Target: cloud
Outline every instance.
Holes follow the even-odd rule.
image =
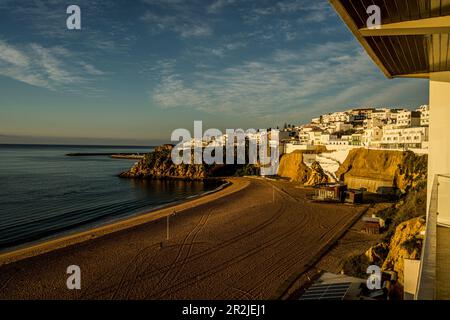
[[[97,76],[101,76],[106,74],[106,73],[98,69],[94,66],[90,64],[83,62],[81,62],[80,65],[85,71],[86,72],[90,75]]]
[[[34,43],[18,46],[14,46],[0,39],[0,75],[6,76],[15,80],[23,82],[33,86],[40,87],[55,91],[68,91],[76,89],[74,85],[82,86],[89,78],[86,73],[91,76],[99,76],[105,74],[92,65],[85,62],[74,54],[64,48],[59,46],[47,47]]]
[[[170,31],[175,33],[184,38],[199,37],[205,37],[213,34],[213,29],[204,16],[197,10],[197,6],[201,6],[201,3],[199,4],[194,1],[187,1],[171,0],[167,1],[155,0],[142,0],[151,7],[141,16],[140,20],[146,23],[150,26],[152,32],[157,34],[158,33]]]
[[[20,67],[26,67],[29,63],[28,57],[18,50],[8,45],[4,42],[0,40],[0,59],[7,63]]]
[[[409,98],[412,92],[419,92],[402,82],[386,80],[369,58],[353,40],[312,45],[300,50],[276,50],[268,57],[245,60],[220,68],[215,65],[202,64],[198,71],[190,73],[178,71],[176,63],[161,73],[159,84],[151,95],[153,104],[162,108],[185,108],[213,114],[236,116],[245,111],[246,118],[265,121],[269,127],[275,119],[285,120],[297,116],[299,121],[309,119],[322,113],[359,105],[372,105],[382,102],[387,106],[391,102],[410,100],[412,104],[417,103]],[[396,97],[393,87],[399,89]]]
[[[39,66],[46,75],[49,80],[55,84],[67,84],[75,82],[79,79],[64,68],[63,63],[58,57],[60,55],[66,56],[68,52],[64,51],[57,47],[49,49],[37,44],[31,44],[30,46],[35,57],[34,59],[36,66]]]
[[[329,14],[327,11],[314,11],[307,15],[306,16],[304,19],[305,22],[316,22],[316,23],[325,21],[330,15]]]
[[[243,48],[247,47],[247,43],[243,41],[234,41],[226,42],[226,40],[221,41],[219,40],[217,45],[212,44],[211,46],[202,45],[204,46],[197,46],[186,51],[188,54],[199,60],[209,59],[212,57],[216,58],[217,57],[224,58],[229,54]]]
[[[333,15],[333,11],[326,0],[318,0],[314,1],[308,0],[295,0],[293,1],[281,1],[274,3],[269,2],[269,5],[263,5],[267,2],[262,2],[260,6],[253,8],[252,12],[247,12],[245,15],[249,22],[255,22],[260,20],[261,18],[268,17],[275,15],[279,17],[283,16],[296,15],[300,21],[319,22],[323,22],[329,17]]]
[[[182,80],[178,79],[177,75],[170,75],[163,78],[161,84],[155,91],[153,95],[153,99],[160,107],[165,108],[175,108],[184,105],[201,107],[208,98],[206,95],[201,93],[196,89],[186,87]]]
[[[182,37],[195,37],[208,36],[212,34],[212,30],[211,27],[205,24],[203,25],[194,25],[187,23],[181,26],[177,26],[173,29],[177,32],[179,32]]]
[[[128,81],[137,88],[148,86],[153,105],[165,109],[185,108],[215,114],[239,115],[245,110],[249,117],[266,120],[316,112],[315,110],[331,110],[353,103],[388,101],[393,101],[395,94],[389,94],[392,82],[385,81],[373,64],[337,19],[326,0],[257,0],[253,1],[241,0],[142,0],[126,14],[121,11],[131,3],[100,0],[80,0],[82,11],[82,32],[66,32],[64,4],[63,0],[25,0],[18,4],[12,0],[0,0],[0,9],[8,10],[20,31],[14,34],[14,42],[0,41],[0,75],[35,86],[63,92],[102,94],[93,84],[93,80],[116,73],[124,76],[116,81]],[[401,99],[405,98],[408,86],[398,83]],[[112,64],[106,72],[102,70],[108,63]],[[138,32],[141,27],[152,32]],[[131,72],[120,72],[129,66]],[[163,33],[165,37],[153,37]],[[178,43],[173,39],[182,38]]]
[[[275,51],[271,57],[236,64],[219,70],[206,68],[188,75],[176,72],[176,65],[171,65],[171,69],[161,74],[159,85],[151,91],[151,99],[154,105],[164,108],[186,108],[213,114],[236,116],[245,110],[246,116],[270,121],[276,118],[283,118],[300,110],[307,115],[320,114],[320,112],[344,108],[354,103],[372,101],[376,103],[376,99],[367,99],[371,96],[383,96],[385,92],[393,83],[384,79],[364,52],[353,42],[330,42],[318,45],[313,45],[299,51]],[[410,88],[403,84],[399,84],[399,88]]]
[[[51,41],[57,40],[59,44],[69,45],[75,43],[78,49],[90,50],[95,48],[101,51],[122,52],[129,50],[130,45],[136,41],[135,37],[129,35],[128,24],[120,19],[114,19],[109,13],[119,9],[120,4],[114,1],[98,0],[77,0],[76,5],[80,6],[82,20],[81,24],[82,32],[68,32],[65,24],[67,17],[66,9],[70,2],[59,0],[23,0],[19,2],[14,0],[3,0],[0,3],[0,9],[5,11],[12,20],[16,21],[19,28],[25,30],[27,35]]]
[[[233,0],[216,0],[210,5],[209,5],[207,9],[208,13],[217,13],[227,6],[235,3],[237,1]]]
[[[192,37],[199,37],[208,36],[212,34],[213,32],[212,28],[206,23],[198,22],[193,19],[189,17],[180,17],[168,15],[159,15],[151,12],[147,12],[144,16],[141,17],[141,20],[147,23],[151,26],[153,32],[158,33],[166,31],[171,31],[176,33],[183,37],[187,38]]]

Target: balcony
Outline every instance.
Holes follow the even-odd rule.
[[[450,300],[450,230],[448,221],[450,210],[450,175],[436,175],[432,186],[429,210],[427,217],[427,226],[421,261],[417,290],[415,298],[419,300],[431,300],[435,299],[442,300]]]

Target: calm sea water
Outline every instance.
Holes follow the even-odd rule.
[[[66,233],[95,226],[141,213],[218,188],[218,182],[148,181],[140,181],[117,178],[117,174],[130,168],[136,160],[117,160],[104,156],[66,157],[65,153],[113,153],[150,152],[151,148],[72,146],[48,146],[0,145],[0,251]]]

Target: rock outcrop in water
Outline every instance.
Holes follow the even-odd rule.
[[[174,164],[171,158],[171,153],[174,145],[163,145],[155,148],[154,152],[145,155],[143,159],[135,164],[130,170],[120,174],[120,177],[126,178],[145,179],[175,179],[200,180],[217,177],[233,176],[254,175],[259,174],[259,167],[252,165],[224,165],[216,164],[212,165],[202,164],[194,164],[193,154],[191,160],[191,164]]]
[[[172,162],[171,157],[172,145],[164,145],[156,148],[154,152],[145,155],[143,159],[135,164],[130,170],[121,174],[120,177],[133,178],[180,178],[196,180],[207,178],[207,169],[205,165],[186,165],[184,164],[176,165]]]
[[[345,161],[336,172],[336,176],[346,183],[348,187],[356,189],[365,188],[371,192],[378,192],[384,188],[396,188],[404,193],[415,186],[426,178],[427,170],[427,155],[417,155],[409,151],[403,152],[399,151],[379,150],[373,150],[361,148],[351,150]]]

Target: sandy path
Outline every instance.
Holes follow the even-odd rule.
[[[272,182],[254,179],[239,179],[242,190],[210,201],[203,201],[184,210],[177,210],[177,215],[171,218],[171,239],[160,249],[160,242],[166,237],[166,219],[160,219],[57,250],[0,267],[0,298],[80,299],[264,299],[275,298],[291,276],[302,271],[320,250],[336,237],[349,222],[365,208],[361,207],[311,203],[306,200],[306,192],[289,184],[278,183],[273,187]],[[82,275],[82,290],[70,291],[66,288],[66,267],[73,264],[80,266]]]

